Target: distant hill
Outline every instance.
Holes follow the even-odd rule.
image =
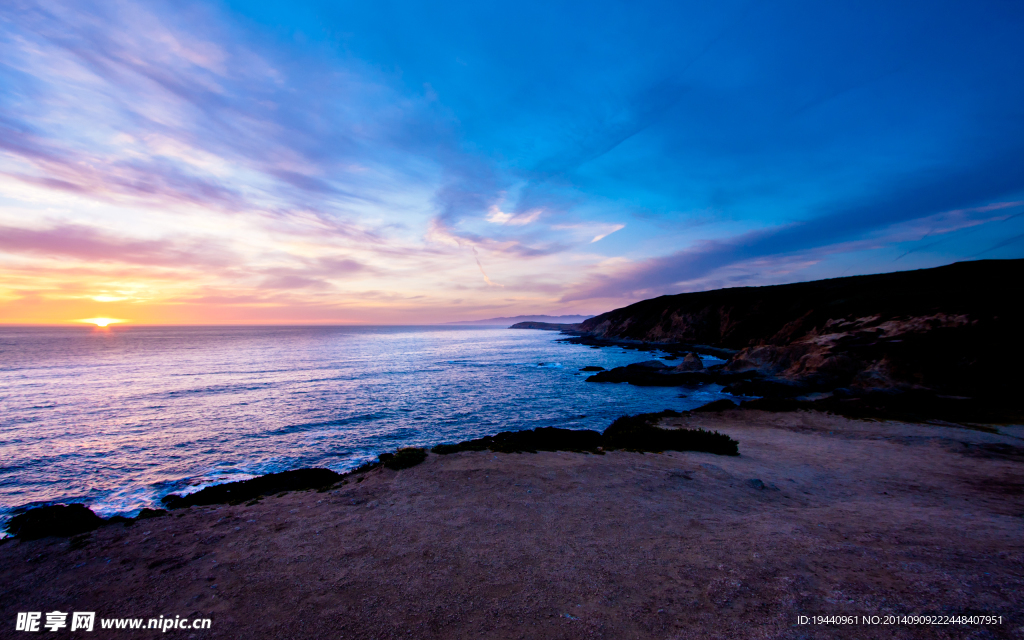
[[[508,328],[513,329],[530,329],[556,331],[577,331],[582,325],[578,323],[564,324],[566,323],[552,323],[540,322],[527,321],[517,323]]]
[[[510,326],[513,324],[524,322],[536,322],[552,324],[578,324],[594,316],[574,315],[553,316],[547,315],[521,315],[513,317],[502,317],[479,320],[443,323],[449,325],[477,325],[500,326]]]

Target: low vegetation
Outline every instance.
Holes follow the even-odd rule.
[[[467,441],[456,444],[444,444],[433,447],[432,452],[439,454],[447,454],[465,451],[475,451],[490,450],[495,452],[510,453],[549,451],[598,452],[602,445],[602,437],[600,433],[590,430],[575,430],[550,427],[512,432],[502,432],[495,435]]]
[[[248,480],[212,486],[186,496],[171,495],[165,496],[161,501],[169,508],[174,509],[191,506],[243,502],[263,496],[289,491],[316,489],[331,485],[342,479],[342,475],[328,469],[318,468],[308,468],[269,474]]]
[[[574,430],[549,427],[515,432],[505,432],[456,444],[444,444],[433,447],[432,452],[443,455],[464,451],[490,451],[508,453],[547,451],[566,451],[600,453],[611,450],[648,451],[698,451],[726,455],[738,455],[738,443],[726,435],[701,429],[662,429],[654,424],[663,417],[680,417],[681,413],[668,410],[664,412],[622,416],[614,422],[602,433],[590,430]],[[736,407],[735,403],[725,400],[707,405],[694,411],[717,411]]]
[[[379,455],[379,458],[384,467],[394,470],[399,470],[409,468],[418,465],[426,459],[427,455],[427,451],[422,448],[409,447],[400,449],[393,454],[388,453]]]
[[[7,524],[6,530],[10,534],[25,540],[30,540],[50,536],[68,537],[92,531],[103,525],[105,521],[84,505],[80,504],[51,505],[28,510],[13,517]]]
[[[679,413],[665,412],[622,416],[610,425],[603,434],[603,439],[606,449],[619,449],[635,451],[697,451],[725,455],[738,455],[738,442],[724,434],[702,429],[664,429],[654,425],[660,418],[680,415]]]

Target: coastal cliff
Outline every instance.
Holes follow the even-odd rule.
[[[788,388],[790,397],[813,391],[892,392],[909,391],[993,400],[1012,392],[1020,382],[1021,328],[1019,284],[1024,276],[1024,260],[984,260],[922,270],[840,278],[776,286],[735,288],[657,297],[599,315],[582,323],[575,332],[586,340],[665,345],[704,345],[732,351],[720,373],[750,373],[754,378],[733,386],[736,393],[771,395],[757,378],[776,383],[775,390]]]

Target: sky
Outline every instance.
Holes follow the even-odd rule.
[[[418,324],[526,314],[596,314],[658,295],[932,267],[963,260],[1024,257],[1024,6],[1015,0],[956,2],[797,1],[639,2],[329,2],[314,0],[5,2],[0,5],[0,323],[62,323],[101,316],[145,324],[345,323]]]

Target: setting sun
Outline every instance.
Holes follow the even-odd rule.
[[[123,323],[125,320],[110,318],[91,318],[87,319],[78,320],[78,322],[93,324],[99,327],[106,327],[111,324]]]

